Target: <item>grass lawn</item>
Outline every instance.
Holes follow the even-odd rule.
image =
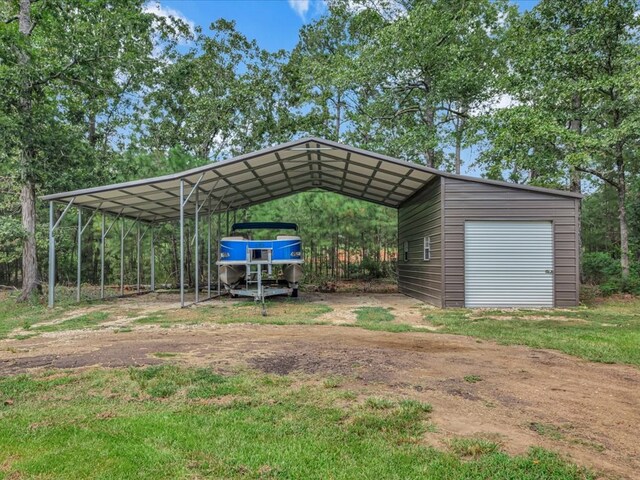
[[[624,299],[613,298],[592,306],[558,310],[479,310],[457,309],[426,311],[425,319],[431,323],[442,327],[438,332],[461,334],[498,341],[503,344],[520,344],[538,348],[554,349],[593,361],[611,363],[623,363],[640,365],[640,298]]]
[[[34,376],[22,375],[0,379],[0,478],[259,478],[350,479],[354,478],[521,479],[574,479],[593,478],[590,474],[541,449],[532,449],[528,454],[513,457],[501,452],[499,445],[481,439],[453,439],[448,449],[437,450],[427,446],[422,440],[431,428],[429,404],[395,398],[368,397],[342,388],[339,382],[300,376],[278,377],[243,371],[224,376],[210,370],[165,365],[144,368],[48,372]]]
[[[53,309],[48,309],[44,304],[33,302],[16,303],[17,294],[11,295],[3,294],[0,298],[0,339],[6,338],[13,330],[18,328],[29,329],[36,323],[57,319],[68,308],[66,305],[58,306]]]
[[[212,323],[219,323],[224,324],[239,323],[274,324],[280,325],[295,324],[323,324],[316,320],[318,316],[333,311],[328,305],[307,302],[295,299],[284,299],[280,301],[267,301],[267,316],[262,316],[260,307],[253,301],[242,301],[211,307],[204,305],[194,309],[189,309],[178,312],[174,311],[165,311],[155,312],[135,320],[133,324],[159,324],[165,327],[169,327],[174,324],[185,323],[189,324]]]

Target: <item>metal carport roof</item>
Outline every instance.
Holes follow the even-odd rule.
[[[566,196],[581,197],[573,193],[451,174],[417,164],[319,138],[308,137],[175,174],[43,196],[44,201],[72,202],[74,206],[97,210],[147,222],[160,222],[180,219],[180,186],[182,179],[190,190],[197,186],[201,204],[211,198],[212,213],[241,208],[312,189],[322,189],[396,208],[418,191],[435,176],[455,177],[475,182],[487,183]],[[196,202],[185,202],[184,216],[194,216],[196,207]]]

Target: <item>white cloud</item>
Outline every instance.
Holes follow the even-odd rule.
[[[393,21],[399,18],[407,15],[407,10],[403,3],[399,0],[347,0],[346,6],[348,10],[354,13],[358,13],[364,10],[374,10],[382,17],[388,21]]]
[[[469,114],[473,116],[482,115],[489,112],[517,106],[522,104],[517,99],[508,94],[499,94],[478,105],[474,106],[469,110]]]
[[[309,10],[310,6],[310,0],[288,0],[288,4],[304,21],[306,15]]]
[[[149,2],[144,5],[143,9],[146,13],[150,13],[163,18],[170,20],[176,19],[181,21],[185,23],[193,34],[196,25],[194,21],[188,18],[183,14],[177,10],[169,7],[164,6],[158,1],[155,2]]]

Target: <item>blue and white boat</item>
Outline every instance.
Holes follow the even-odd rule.
[[[294,223],[272,222],[251,222],[233,224],[231,235],[220,239],[219,270],[219,277],[226,290],[233,296],[251,296],[258,300],[263,300],[266,296],[287,294],[293,297],[298,297],[299,284],[303,277],[303,260],[301,238],[297,235],[276,235],[276,239],[266,240],[253,240],[248,233],[240,233],[255,230],[292,230],[297,234],[298,226]]]

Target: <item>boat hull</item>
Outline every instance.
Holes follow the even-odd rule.
[[[288,264],[283,266],[283,275],[285,280],[288,284],[290,288],[294,288],[297,289],[300,281],[302,281],[304,272],[301,264]]]
[[[225,265],[220,265],[220,281],[227,287],[234,287],[238,285],[244,278],[246,274],[246,270],[245,266]]]

